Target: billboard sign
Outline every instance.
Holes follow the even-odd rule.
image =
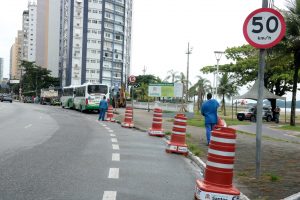
[[[158,83],[156,84],[149,84],[148,89],[148,96],[155,97],[182,97],[183,89],[183,84],[181,83]]]

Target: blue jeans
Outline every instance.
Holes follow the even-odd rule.
[[[207,123],[209,124],[205,124],[206,132],[207,144],[211,143],[210,142],[211,132],[213,128],[216,124],[214,123],[215,124],[211,123]]]
[[[99,111],[100,109],[99,116],[98,120],[100,120],[104,121],[106,109],[100,108]]]

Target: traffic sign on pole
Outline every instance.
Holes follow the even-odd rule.
[[[130,75],[128,79],[130,83],[135,83],[136,79],[137,78],[133,75],[131,75],[131,77]]]
[[[269,8],[261,8],[252,12],[246,19],[243,26],[243,30],[244,36],[248,43],[255,48],[259,48],[263,49],[270,48],[274,46],[279,43],[285,34],[286,26],[283,16],[277,11],[273,9]]]

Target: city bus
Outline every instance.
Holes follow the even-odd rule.
[[[98,111],[99,109],[99,103],[103,96],[109,97],[109,91],[108,86],[104,84],[94,83],[85,83],[85,84],[78,86],[75,87],[74,100],[74,108],[82,112],[87,111]]]
[[[63,87],[62,91],[62,95],[60,99],[61,107],[64,108],[73,108],[73,104],[74,94],[75,91],[74,90],[75,86],[66,86],[68,87]]]

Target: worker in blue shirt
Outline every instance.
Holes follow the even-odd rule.
[[[106,96],[105,95],[101,101],[100,100],[99,107],[99,116],[98,120],[100,121],[100,120],[104,121],[105,116],[105,112],[106,112],[108,108],[108,104],[106,100]]]
[[[219,104],[215,99],[212,99],[212,95],[213,94],[209,93],[207,95],[207,101],[204,102],[201,108],[201,113],[205,118],[205,123],[207,142],[207,146],[210,143],[211,131],[215,125],[216,125],[218,120],[217,111]]]

